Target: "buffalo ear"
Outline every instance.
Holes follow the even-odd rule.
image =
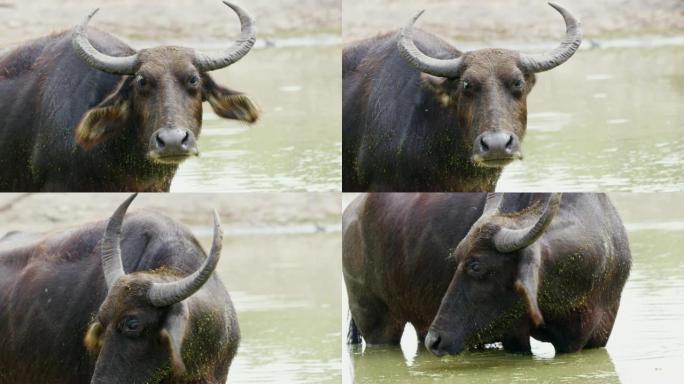
[[[207,74],[203,74],[203,100],[208,101],[216,114],[224,118],[239,120],[244,121],[249,123],[253,123],[257,121],[260,113],[258,108],[248,96],[240,92],[229,89],[219,85]]]
[[[121,131],[126,126],[130,114],[129,93],[129,86],[130,80],[122,80],[119,84],[116,90],[109,95],[95,107],[88,110],[81,119],[75,131],[76,142],[82,147],[87,150],[92,149],[95,145],[100,144]]]
[[[102,346],[102,336],[105,330],[104,326],[98,321],[93,321],[89,326],[84,339],[84,344],[89,352],[94,353],[98,353]]]
[[[443,77],[436,76],[425,73],[420,73],[421,82],[422,86],[427,89],[434,93],[437,98],[444,107],[448,106],[451,102],[451,91],[449,85],[448,79]]]
[[[535,244],[522,250],[518,267],[518,277],[514,285],[516,290],[526,302],[529,315],[535,327],[540,327],[545,323],[538,304],[539,273],[541,262],[541,251],[539,245]]]
[[[173,373],[178,376],[185,374],[186,368],[182,358],[182,347],[189,317],[189,312],[185,303],[181,302],[171,306],[165,322],[160,334],[160,338],[163,344],[165,344],[169,350],[171,366]]]

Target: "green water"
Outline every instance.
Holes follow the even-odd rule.
[[[341,168],[341,47],[300,47],[295,48],[272,48],[255,50],[233,66],[211,73],[218,83],[246,93],[258,104],[262,111],[260,120],[254,125],[218,118],[205,102],[203,129],[199,140],[200,158],[187,160],[180,167],[171,187],[171,192],[298,191],[340,191]]]
[[[633,255],[633,268],[623,293],[620,310],[607,348],[555,356],[553,346],[533,340],[533,357],[510,354],[498,349],[481,352],[471,352],[455,357],[437,358],[416,342],[415,333],[409,325],[403,337],[401,347],[343,348],[343,383],[485,383],[528,383],[664,383],[681,382],[681,368],[684,364],[684,331],[682,327],[684,316],[684,254],[681,249],[684,239],[684,194],[617,194],[611,195],[626,225]]]
[[[242,334],[242,341],[229,373],[229,383],[339,383],[341,379],[340,364],[341,336],[339,329],[341,314],[340,308],[341,242],[339,232],[290,235],[257,235],[237,236],[226,233],[222,255],[218,270],[219,275],[230,293],[237,311]],[[203,244],[210,244],[211,237],[201,237]]]
[[[528,99],[528,133],[523,144],[524,159],[506,167],[496,189],[506,191],[684,191],[684,108],[684,46],[669,47],[585,50],[579,52],[567,63],[551,71],[539,74],[535,88]]]

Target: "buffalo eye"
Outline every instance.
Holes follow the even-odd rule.
[[[513,81],[512,86],[513,90],[518,92],[522,90],[525,84],[524,80],[522,79],[517,79]]]
[[[143,326],[141,321],[137,318],[133,316],[128,316],[122,321],[121,326],[122,331],[126,334],[130,336],[139,336],[143,330]]]
[[[463,90],[469,91],[467,90],[472,90],[472,85],[469,81],[465,80],[461,82],[463,83],[462,84]]]
[[[188,85],[192,86],[190,87],[195,87],[199,85],[200,78],[196,75],[193,75],[188,78]]]
[[[482,277],[484,268],[478,260],[471,260],[466,264],[468,274],[475,277]]]
[[[150,86],[150,82],[149,81],[145,76],[141,75],[137,75],[135,79],[135,82],[138,88],[143,89],[145,89],[149,87]]]

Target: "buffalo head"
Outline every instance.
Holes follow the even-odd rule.
[[[81,25],[75,27],[72,37],[73,47],[81,58],[91,67],[105,72],[124,76],[115,90],[96,106],[85,113],[76,129],[76,140],[84,149],[89,149],[115,135],[131,135],[134,140],[139,142],[151,161],[163,164],[177,164],[189,157],[199,154],[196,141],[201,129],[202,117],[202,102],[207,100],[218,115],[225,118],[254,122],[258,117],[258,110],[248,97],[241,93],[217,85],[206,72],[226,67],[238,61],[249,52],[256,40],[256,29],[254,20],[242,9],[228,2],[223,2],[237,13],[241,22],[241,35],[235,44],[223,52],[215,54],[204,53],[190,48],[167,46],[144,49],[125,57],[109,56],[97,50],[89,41],[86,32],[87,24],[97,10],[86,17]]]
[[[473,226],[454,251],[457,264],[456,272],[443,298],[438,312],[425,339],[425,346],[437,356],[460,353],[467,347],[500,340],[506,329],[514,325],[515,321],[529,321],[536,327],[543,325],[543,318],[538,305],[537,294],[541,261],[541,249],[537,241],[552,221],[560,206],[561,194],[552,194],[543,205],[539,200],[532,206],[518,212],[501,212],[499,207],[503,194],[493,194],[488,197],[482,216]]]
[[[550,3],[564,18],[566,25],[566,36],[560,46],[548,53],[533,55],[522,54],[516,51],[501,49],[484,49],[467,52],[454,59],[439,59],[430,57],[419,50],[413,41],[413,24],[423,12],[419,13],[402,29],[398,45],[402,57],[415,68],[422,72],[423,83],[432,90],[445,106],[454,110],[465,139],[466,153],[471,153],[471,160],[476,165],[486,167],[502,167],[516,159],[522,159],[521,145],[526,129],[527,110],[526,98],[535,83],[535,73],[549,70],[563,63],[573,55],[581,43],[580,23],[564,8]]]
[[[207,282],[219,261],[222,244],[222,234],[218,215],[214,210],[214,235],[212,247],[209,255],[200,269],[185,277],[178,277],[171,271],[163,269],[126,274],[123,269],[120,244],[122,223],[126,210],[136,195],[132,195],[117,209],[108,222],[101,244],[102,265],[108,292],[85,336],[85,346],[97,357],[92,384],[111,383],[141,383],[156,382],[168,376],[179,378],[184,377],[187,370],[180,352],[187,341],[185,337],[191,327],[189,310],[185,300],[189,298]]]

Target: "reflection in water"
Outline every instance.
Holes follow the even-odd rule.
[[[684,254],[681,250],[684,238],[684,193],[632,194],[611,195],[626,225],[633,255],[633,267],[622,297],[621,306],[607,349],[584,350],[579,353],[555,355],[552,345],[532,340],[533,357],[509,354],[499,349],[471,352],[455,357],[437,358],[419,344],[410,324],[402,339],[401,348],[391,347],[344,348],[343,383],[386,383],[411,382],[477,383],[482,382],[505,383],[516,382],[567,383],[681,383],[680,369],[684,364],[684,331],[681,326],[684,315]]]
[[[233,66],[210,73],[218,83],[246,93],[260,106],[262,113],[259,122],[254,125],[218,118],[205,102],[203,129],[198,143],[201,153],[199,158],[189,160],[182,164],[171,186],[173,192],[194,191],[278,191],[282,190],[335,191],[340,189],[341,171],[341,47],[302,47],[298,48],[272,48],[255,50]]]
[[[339,232],[298,235],[225,236],[222,256],[218,269],[219,275],[229,291],[236,307],[242,334],[242,341],[230,371],[229,383],[340,383],[340,305],[341,245]],[[199,238],[205,245],[211,241],[210,235]]]
[[[670,46],[657,48],[582,50],[566,64],[551,71],[539,74],[537,83],[528,100],[528,133],[523,144],[524,160],[513,163],[505,169],[497,187],[498,191],[538,191],[543,190],[566,191],[684,191],[684,141],[681,132],[684,127],[684,74],[684,46]]]

